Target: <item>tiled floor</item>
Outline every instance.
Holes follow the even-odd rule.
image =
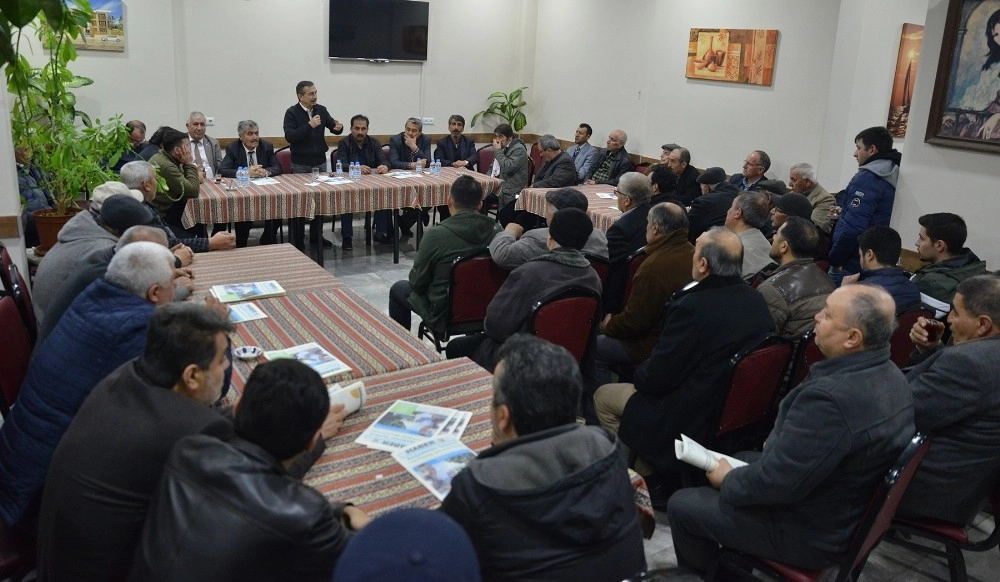
[[[354,250],[345,252],[340,249],[341,242],[339,224],[335,233],[331,236],[329,222],[326,226],[326,237],[334,243],[334,248],[326,249],[324,256],[325,268],[381,310],[387,313],[389,287],[396,281],[407,277],[415,255],[415,239],[409,238],[401,240],[400,264],[392,264],[392,246],[376,244],[366,248],[363,238],[364,231],[360,222],[355,222]],[[949,580],[947,565],[943,560],[920,556],[904,548],[888,543],[881,543],[873,553],[861,577],[862,581],[872,581]],[[666,514],[657,512],[657,529],[652,539],[644,542],[649,569],[675,567],[676,562]],[[970,581],[1000,580],[1000,552],[995,548],[988,552],[980,553],[966,552],[965,557]],[[987,535],[993,529],[993,517],[981,513],[977,526]],[[251,244],[255,244],[260,232],[255,230],[251,236]],[[682,575],[670,579],[685,580]]]

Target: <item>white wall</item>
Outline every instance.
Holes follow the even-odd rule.
[[[989,268],[1000,269],[1000,232],[995,224],[1000,213],[1000,156],[924,144],[934,80],[938,64],[947,9],[947,0],[930,0],[920,63],[913,98],[904,155],[891,225],[901,233],[906,248],[912,245],[919,230],[917,219],[920,215],[933,212],[956,212],[966,220],[970,233],[967,245],[986,261]]]

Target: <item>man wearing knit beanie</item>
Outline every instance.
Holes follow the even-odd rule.
[[[547,241],[548,251],[513,270],[488,307],[484,324],[485,334],[452,339],[447,346],[448,357],[470,356],[483,367],[492,372],[496,364],[499,347],[509,336],[523,330],[535,304],[570,287],[580,287],[601,294],[600,279],[588,260],[580,251],[588,241],[594,226],[586,213],[577,208],[566,208],[555,213],[551,221]]]

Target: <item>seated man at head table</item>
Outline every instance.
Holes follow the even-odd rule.
[[[902,373],[889,358],[889,340],[895,326],[894,301],[883,289],[862,285],[853,285],[838,289],[828,297],[825,308],[816,316],[816,344],[827,358],[812,365],[807,379],[781,401],[776,421],[761,453],[741,453],[748,465],[733,469],[724,458],[707,475],[711,487],[686,488],[674,494],[669,501],[668,516],[679,564],[704,575],[718,557],[720,545],[801,568],[822,569],[842,558],[875,490],[914,434],[914,408],[910,390]]]
[[[499,225],[491,218],[478,212],[482,205],[483,190],[479,182],[471,176],[463,175],[456,179],[451,188],[449,199],[450,217],[427,231],[414,260],[408,279],[396,282],[390,289],[389,312],[391,318],[409,331],[411,324],[411,313],[417,313],[430,328],[436,331],[443,331],[447,310],[448,292],[451,264],[457,257],[466,257],[484,251],[499,230]]]
[[[395,170],[415,170],[418,164],[426,171],[430,167],[431,155],[431,142],[429,137],[422,133],[423,122],[420,118],[411,117],[404,123],[404,131],[390,138],[389,147],[389,168]],[[389,232],[391,225],[391,211],[375,211],[373,240],[380,243],[388,244],[393,242],[394,233]],[[403,212],[399,220],[400,230],[403,236],[412,236],[411,228],[415,225],[419,215],[415,209],[407,208]],[[424,211],[424,224],[428,224],[429,216]]]
[[[389,169],[389,162],[379,141],[368,134],[370,121],[365,115],[357,114],[350,119],[350,137],[340,141],[338,145],[338,161],[344,168],[348,168],[350,164],[356,162],[360,164],[361,174],[366,175],[387,173]],[[349,228],[347,223],[342,221],[342,250],[353,250],[353,224]],[[343,216],[353,219],[353,214],[348,213]]]
[[[207,119],[203,113],[193,110],[185,124],[191,148],[193,163],[198,169],[201,176],[201,181],[214,179],[223,161],[223,153],[216,139],[206,135],[207,125]]]
[[[970,525],[1000,480],[1000,412],[1000,278],[996,274],[973,276],[958,284],[948,318],[953,344],[945,347],[940,339],[944,324],[921,318],[910,331],[910,338],[916,347],[910,367],[903,370],[913,394],[916,429],[933,435],[931,446],[902,499],[897,514],[904,517],[930,518],[961,525]]]
[[[97,384],[125,362],[140,355],[145,347],[147,325],[156,307],[172,303],[174,295],[174,276],[173,257],[164,244],[162,231],[153,230],[161,237],[161,242],[137,242],[124,246],[111,260],[104,278],[94,281],[74,300],[49,337],[39,345],[30,364],[17,399],[0,431],[0,517],[7,526],[15,526],[26,515],[37,511],[36,498],[42,489],[54,450],[82,404]]]
[[[583,386],[577,361],[566,349],[525,333],[509,338],[502,346],[494,380],[492,413],[493,447],[484,451],[456,476],[441,508],[467,531],[476,549],[484,579],[531,580],[620,580],[645,569],[642,538],[626,468],[625,454],[614,433],[599,427],[578,425],[575,421]]]
[[[257,365],[248,379],[232,420],[235,437],[227,441],[208,434],[194,434],[178,441],[165,464],[157,493],[153,496],[130,576],[133,580],[176,580],[194,576],[202,579],[329,580],[338,559],[354,532],[365,526],[370,519],[362,509],[342,503],[331,503],[319,492],[288,474],[287,469],[300,457],[310,455],[324,436],[322,429],[330,404],[326,386],[317,372],[297,360],[278,360]]]
[[[527,230],[515,221],[508,224],[505,229],[494,237],[489,246],[491,257],[498,266],[506,270],[511,270],[530,260],[548,252],[547,243],[549,232],[547,227]],[[546,207],[546,223],[552,220],[552,216],[559,210],[566,208],[577,208],[586,213],[589,204],[586,195],[574,188],[560,188],[545,193]],[[608,259],[608,243],[605,233],[594,227],[581,252],[587,255],[597,256]]]
[[[239,139],[232,142],[226,147],[226,153],[218,172],[222,176],[228,178],[236,178],[237,169],[241,167],[248,168],[250,179],[264,178],[281,174],[281,167],[275,155],[273,145],[259,137],[259,125],[254,120],[243,120],[238,123],[237,130]],[[252,223],[251,221],[235,222],[235,246],[241,248],[246,247]],[[273,239],[279,223],[273,220],[265,221],[263,239],[270,235]],[[213,237],[227,225],[217,223],[213,232]]]

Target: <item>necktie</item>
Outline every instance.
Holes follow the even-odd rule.
[[[573,158],[574,162],[580,152],[580,148],[576,148],[573,153],[572,156],[572,160]]]
[[[200,169],[204,169],[204,162],[203,158],[201,154],[200,147],[201,141],[199,140],[194,141],[194,157],[195,165]]]
[[[248,154],[249,161],[249,165],[252,166],[256,165],[255,156],[255,152],[253,151],[249,151]]]

